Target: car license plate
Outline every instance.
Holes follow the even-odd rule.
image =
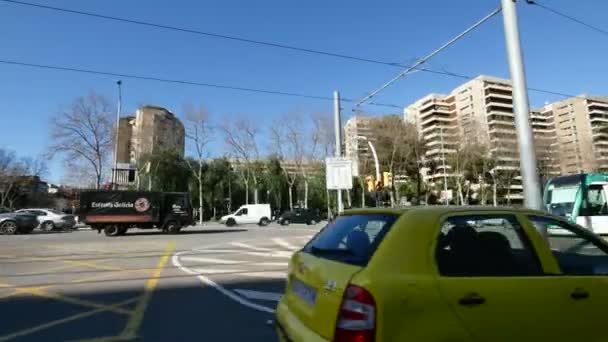
[[[309,286],[298,280],[294,280],[292,286],[292,293],[293,293],[308,305],[313,306],[315,305],[317,292],[315,289]]]

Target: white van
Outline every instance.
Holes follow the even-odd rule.
[[[221,217],[220,223],[224,223],[228,226],[233,226],[239,224],[258,224],[261,226],[265,226],[270,223],[271,215],[271,211],[270,204],[250,204],[241,206],[238,210],[231,214]]]

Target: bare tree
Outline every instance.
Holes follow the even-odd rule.
[[[291,210],[293,210],[293,191],[295,183],[298,177],[299,161],[302,156],[302,150],[300,144],[300,134],[297,127],[299,125],[293,123],[298,119],[285,115],[275,120],[271,129],[271,140],[274,146],[274,152],[278,155],[281,160],[281,169],[288,185],[289,205]]]
[[[401,173],[405,174],[407,168],[408,162],[416,162],[418,158],[418,152],[412,142],[417,140],[417,133],[414,128],[414,126],[403,121],[402,117],[395,115],[374,119],[372,127],[377,139],[376,146],[379,162],[383,168],[392,174]],[[395,206],[396,188],[395,190],[394,180],[389,184],[383,184],[390,189],[390,194],[391,206]]]
[[[17,193],[16,189],[18,185],[18,180],[25,172],[22,165],[13,151],[8,151],[0,148],[0,206],[3,207],[7,206],[12,207],[13,200]]]
[[[74,172],[76,167],[81,168],[82,173],[93,175],[96,188],[100,188],[112,148],[112,118],[113,108],[105,97],[92,93],[85,97],[80,97],[74,100],[70,107],[60,112],[52,118],[51,137],[53,142],[48,151],[50,158],[62,154],[66,168]]]
[[[23,195],[22,186],[26,186],[37,178],[43,177],[48,171],[48,167],[44,158],[40,157],[33,158],[31,157],[18,158],[14,152],[5,150],[0,148],[0,207],[7,206],[13,208],[16,200]]]
[[[251,121],[247,118],[241,117],[236,118],[232,121],[227,121],[221,128],[224,134],[225,141],[230,151],[230,154],[236,158],[241,163],[243,168],[241,173],[246,189],[246,202],[248,203],[249,182],[253,181],[254,199],[254,203],[258,204],[259,198],[259,189],[261,172],[260,153],[259,149],[260,131],[258,127]]]
[[[318,112],[311,115],[311,117],[313,124],[313,130],[317,133],[315,133],[318,138],[318,149],[319,153],[317,153],[319,163],[321,167],[321,172],[325,172],[325,159],[333,155],[335,147],[335,136],[333,114]],[[330,198],[329,189],[326,188],[327,214],[330,218],[331,214]]]
[[[188,165],[197,180],[199,196],[199,224],[202,225],[203,221],[204,203],[203,202],[204,170],[203,166],[205,157],[207,153],[206,149],[211,139],[210,116],[206,108],[202,107],[197,108],[191,105],[187,105],[184,109],[187,123],[186,126],[186,136],[190,141],[194,148],[196,159],[196,163],[192,163],[189,159],[186,159]]]

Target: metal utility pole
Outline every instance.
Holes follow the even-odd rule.
[[[529,107],[527,91],[527,87],[519,34],[516,7],[516,2],[513,0],[501,0],[506,44],[509,65],[512,82],[515,122],[519,150],[522,181],[524,197],[524,205],[529,208],[536,209],[543,209],[540,186],[537,171],[537,165],[536,161],[532,130],[529,121]]]
[[[119,136],[119,127],[121,111],[121,104],[122,100],[121,91],[121,85],[122,83],[120,79],[116,82],[118,90],[118,105],[117,110],[115,139],[114,160],[114,168],[112,174],[112,187],[117,188],[116,181],[117,183],[118,156],[118,152],[119,144],[118,146]]]
[[[341,125],[340,110],[341,112],[340,103],[340,96],[338,91],[334,91],[334,117],[335,139],[335,157],[341,157]],[[338,213],[342,213],[343,211],[342,194],[342,190],[337,190],[337,207]]]
[[[448,190],[447,181],[445,152],[443,134],[443,126],[440,125],[440,140],[441,144],[442,162],[442,169],[444,185],[444,189],[445,205],[449,205]]]

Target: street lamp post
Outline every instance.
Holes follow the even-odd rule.
[[[114,160],[114,168],[112,174],[112,185],[116,190],[117,186],[117,181],[118,161],[118,152],[119,144],[118,146],[119,134],[119,127],[121,111],[121,103],[122,98],[121,89],[122,82],[123,81],[119,80],[116,82],[118,90],[118,105],[117,110],[115,139]]]
[[[367,142],[370,149],[372,153],[372,155],[374,159],[376,178],[376,183],[380,178],[380,172],[379,163],[376,151],[373,144],[372,143],[367,137],[363,136],[357,136],[356,138]],[[376,205],[378,208],[378,196],[376,196]]]
[[[444,145],[443,130],[443,126],[440,125],[440,140],[441,144],[442,162],[442,170],[443,176],[445,204],[446,206],[449,204],[448,193],[447,178],[446,169],[445,150]]]

